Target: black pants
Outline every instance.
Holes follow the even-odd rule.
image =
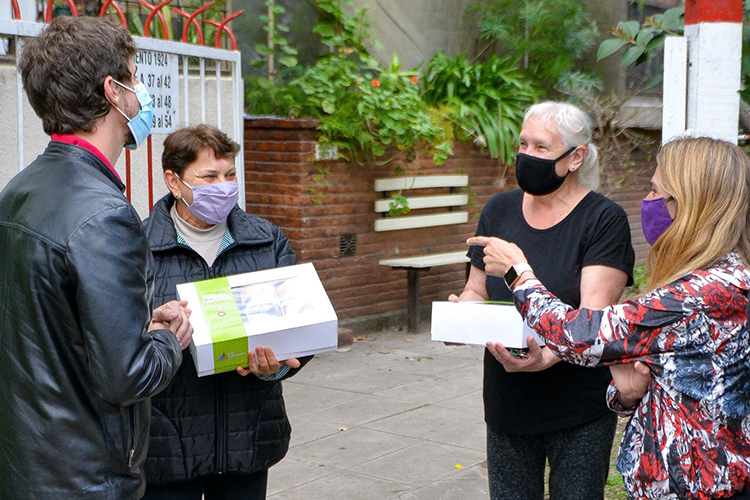
[[[249,475],[227,474],[207,476],[183,482],[178,482],[161,485],[147,485],[146,492],[142,500],[201,500],[205,497],[205,500],[265,500],[266,496],[268,470]]]
[[[576,427],[559,431],[528,435],[519,435],[496,433],[487,427],[487,449],[490,496],[492,500],[542,500],[544,496],[544,484],[545,462],[549,460],[550,469],[549,486],[550,500],[602,500],[609,468],[611,450],[617,423],[617,416],[613,413],[592,422]]]

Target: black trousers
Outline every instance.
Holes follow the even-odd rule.
[[[529,435],[519,435],[496,433],[487,427],[487,451],[490,494],[491,500],[543,500],[545,464],[548,459],[550,466],[549,490],[550,500],[602,500],[609,468],[611,451],[618,417],[613,413],[572,429]]]
[[[142,500],[265,500],[266,497],[268,470],[249,475],[226,474],[207,476],[191,480],[160,485],[147,485],[146,492]]]

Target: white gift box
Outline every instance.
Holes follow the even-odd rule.
[[[484,346],[488,342],[501,342],[505,348],[524,349],[528,347],[527,340],[529,335],[534,336],[539,345],[544,345],[544,339],[527,325],[513,304],[509,303],[489,302],[432,302],[431,338],[435,341],[440,341]]]
[[[176,285],[179,298],[188,302],[187,307],[192,310],[190,321],[194,329],[190,350],[199,376],[235,370],[237,366],[248,367],[247,353],[259,346],[269,346],[279,361],[337,349],[338,338],[338,319],[313,265],[308,263]]]

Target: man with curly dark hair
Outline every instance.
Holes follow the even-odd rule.
[[[188,345],[192,334],[187,311],[175,300],[151,311],[153,282],[152,261],[140,218],[123,194],[124,186],[113,166],[125,146],[136,147],[149,135],[153,118],[149,91],[136,78],[133,57],[137,51],[129,32],[101,18],[58,17],[36,38],[27,39],[18,64],[26,94],[51,141],[44,152],[13,179],[0,194],[0,438],[0,496],[3,500],[38,499],[139,499],[145,487],[142,467],[149,435],[150,397],[168,385],[181,364],[181,350]]]

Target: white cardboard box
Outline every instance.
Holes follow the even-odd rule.
[[[180,300],[186,300],[192,312],[190,320],[194,330],[190,348],[199,376],[235,370],[237,366],[248,367],[247,353],[260,345],[269,346],[279,361],[337,349],[338,338],[338,319],[312,263],[308,263],[176,285]]]
[[[523,349],[528,347],[527,340],[529,335],[533,335],[539,344],[544,346],[544,339],[526,324],[513,304],[493,302],[432,302],[431,340],[439,341],[478,345],[484,346],[489,341],[502,343],[505,348]]]

